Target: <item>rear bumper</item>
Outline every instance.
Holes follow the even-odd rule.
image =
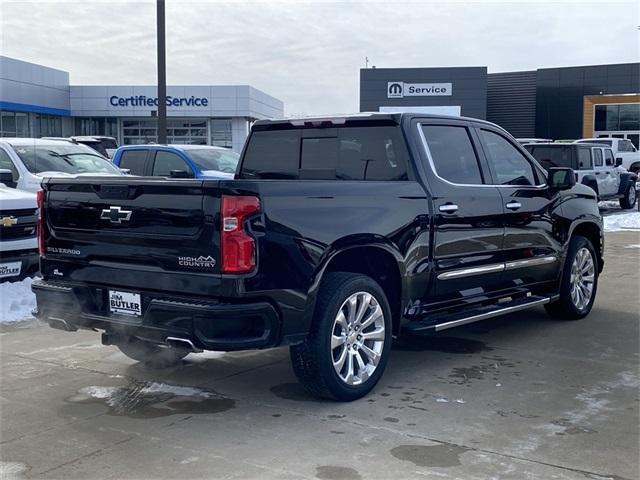
[[[140,317],[109,313],[107,288],[71,285],[66,283],[37,280],[31,285],[37,300],[36,316],[52,326],[72,331],[81,328],[103,330],[115,338],[119,336],[133,336],[156,343],[168,343],[168,339],[182,339],[190,341],[196,349],[206,350],[227,351],[266,348],[277,346],[282,338],[280,315],[271,303],[265,301],[239,304],[180,297],[170,297],[141,291],[142,313]]]

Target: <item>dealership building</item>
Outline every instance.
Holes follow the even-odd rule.
[[[527,138],[571,139],[609,136],[630,139],[638,148],[640,137],[640,63],[618,64],[536,69],[538,70],[501,73],[487,73],[487,67],[416,68],[369,68],[360,70],[360,111],[415,111],[460,115],[485,119],[500,125],[516,137]]]
[[[157,141],[157,90],[155,86],[70,85],[68,72],[7,57],[0,56],[0,136],[11,137],[69,136],[76,135],[104,135],[116,137],[119,144],[151,143]],[[258,119],[282,118],[284,114],[283,102],[251,86],[245,85],[167,86],[167,134],[169,143],[209,144],[231,148],[236,151],[240,151],[248,134],[251,123]]]

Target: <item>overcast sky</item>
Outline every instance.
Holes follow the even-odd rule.
[[[605,1],[590,4],[576,1],[554,2],[430,2],[330,2],[318,1],[278,2],[193,2],[167,0],[167,75],[169,84],[250,84],[285,101],[286,114],[315,114],[357,111],[359,106],[359,69],[364,67],[365,55],[377,67],[488,66],[489,72],[512,71],[545,67],[628,62],[639,61],[639,2],[616,3]],[[154,84],[156,79],[155,54],[155,1],[19,2],[0,0],[0,50],[4,55],[69,71],[71,84]]]

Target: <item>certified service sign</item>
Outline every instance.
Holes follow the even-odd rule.
[[[387,91],[387,98],[400,98],[414,96],[452,96],[452,83],[416,83],[394,82],[388,82]]]

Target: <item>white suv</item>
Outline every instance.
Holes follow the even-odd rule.
[[[585,143],[605,145],[612,149],[616,160],[621,159],[620,165],[630,172],[636,173],[640,173],[640,152],[637,151],[633,143],[629,139],[615,138],[591,138],[589,139],[581,139],[574,142],[577,143]]]
[[[13,179],[6,186],[33,192],[40,190],[43,178],[52,177],[66,177],[106,175],[122,175],[122,172],[107,159],[89,147],[63,140],[54,140],[27,138],[0,138],[0,169],[5,169],[11,171]]]

